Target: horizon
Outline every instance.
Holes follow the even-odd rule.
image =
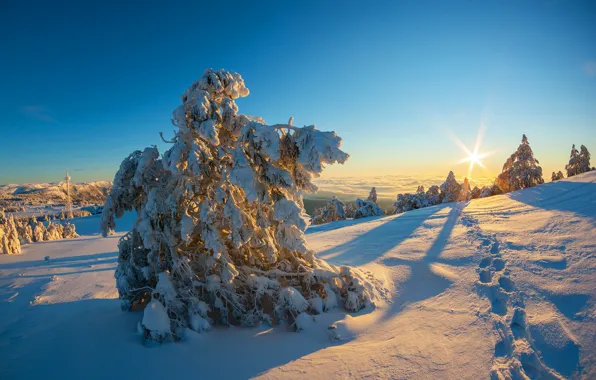
[[[458,1],[447,4],[437,2],[377,4],[345,3],[341,8],[328,4],[229,4],[235,10],[223,29],[216,20],[202,20],[201,26],[219,30],[219,38],[194,39],[183,34],[196,13],[209,13],[211,4],[149,4],[141,9],[131,6],[76,4],[65,7],[40,2],[35,8],[12,1],[0,16],[2,35],[15,35],[3,44],[2,83],[0,117],[4,137],[0,160],[14,163],[0,172],[0,184],[57,182],[67,167],[77,182],[111,181],[121,161],[133,151],[156,144],[162,154],[168,146],[159,139],[159,131],[169,137],[171,115],[185,89],[209,67],[230,69],[241,74],[252,94],[238,101],[240,113],[262,116],[271,125],[294,117],[296,126],[316,124],[319,129],[336,131],[343,139],[343,149],[352,157],[343,165],[330,165],[320,179],[398,175],[426,177],[445,176],[451,169],[459,180],[468,176],[467,154],[456,140],[472,151],[480,130],[483,135],[478,153],[489,153],[469,174],[469,178],[494,178],[525,133],[546,177],[553,171],[564,170],[572,144],[596,148],[596,45],[596,4],[588,2],[543,2],[480,4]],[[13,143],[26,138],[27,144]]]

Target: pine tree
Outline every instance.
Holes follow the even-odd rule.
[[[450,171],[445,181],[440,187],[442,198],[442,202],[445,203],[450,202],[454,202],[458,200],[461,190],[461,186],[456,180],[453,172]]]
[[[115,226],[114,218],[134,209],[139,216],[131,231],[119,242],[119,263],[115,274],[120,298],[126,310],[136,301],[153,299],[142,323],[146,338],[157,340],[176,338],[179,327],[187,327],[204,332],[211,323],[254,325],[264,321],[274,324],[281,319],[291,323],[302,313],[315,313],[321,310],[308,306],[314,304],[333,305],[332,299],[339,295],[346,310],[356,311],[372,303],[372,287],[357,269],[346,267],[335,267],[318,258],[307,248],[304,234],[308,220],[303,208],[302,194],[316,191],[311,179],[320,175],[326,164],[343,163],[349,156],[340,150],[341,138],[333,132],[320,132],[314,125],[301,128],[288,124],[266,125],[262,119],[240,115],[234,99],[250,94],[240,74],[208,70],[182,96],[182,104],[173,112],[173,123],[177,128],[170,147],[161,158],[155,146],[134,152],[123,161],[116,175],[102,213],[102,232],[107,235]],[[152,328],[150,316],[168,317],[169,329]]]
[[[345,204],[334,196],[328,202],[326,207],[317,209],[311,221],[312,224],[321,224],[331,222],[338,220],[342,220],[346,219]]]
[[[46,229],[43,223],[44,222],[37,222],[34,228],[33,229],[33,241],[35,242],[39,242],[44,241],[44,238],[46,234]]]
[[[465,201],[470,200],[472,196],[469,181],[466,176],[464,180],[460,193],[459,198],[460,201]]]
[[[377,202],[377,194],[375,186],[374,188],[373,186],[370,192],[367,200],[376,204]]]
[[[425,195],[425,198],[429,204],[430,205],[434,205],[442,203],[442,195],[440,191],[440,187],[436,185],[432,185],[427,191]]]
[[[21,246],[14,217],[10,213],[7,217],[1,209],[0,211],[0,247],[4,254],[16,254],[21,253]]]
[[[591,156],[589,152],[585,146],[581,144],[578,162],[578,174],[587,172],[591,170],[590,161]]]
[[[472,189],[471,194],[471,198],[474,199],[480,198],[481,193],[481,189],[476,186]]]
[[[570,155],[569,163],[565,166],[565,168],[567,172],[567,177],[571,177],[577,174],[579,174],[579,166],[580,156],[579,152],[575,147],[575,143],[574,145],[573,143],[572,148]]]
[[[502,193],[523,189],[544,183],[542,176],[542,170],[537,159],[535,159],[527,138],[524,133],[520,147],[508,158],[503,167],[502,173],[497,177],[496,184]]]
[[[361,199],[356,199],[356,210],[354,218],[358,218],[374,216],[380,216],[384,215],[384,211],[375,203],[370,201],[366,201]]]
[[[552,171],[551,180],[554,181],[556,181],[564,178],[564,176],[562,172],[561,171],[557,172]]]
[[[63,233],[62,237],[66,239],[71,238],[76,238],[80,236],[76,233],[76,230],[75,225],[69,222],[67,222],[64,226]]]

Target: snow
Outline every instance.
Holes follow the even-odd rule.
[[[323,305],[328,311],[318,315],[298,314],[299,333],[285,323],[272,328],[264,324],[251,328],[211,326],[212,331],[199,334],[187,329],[182,342],[145,347],[136,328],[144,313],[121,311],[114,279],[118,238],[131,226],[137,215],[128,212],[119,222],[116,236],[99,237],[99,216],[74,220],[80,238],[24,245],[22,254],[0,256],[0,350],[0,379],[49,378],[76,379],[197,377],[197,364],[203,378],[303,378],[314,379],[357,378],[470,379],[527,375],[531,378],[596,378],[596,243],[593,232],[596,227],[596,172],[591,172],[508,194],[457,203],[442,204],[391,216],[335,222],[307,229],[307,246],[332,265],[355,265],[364,277],[375,276],[380,296],[373,311],[370,307],[351,314],[330,305]],[[197,317],[191,327],[202,332],[210,326]],[[307,306],[300,299],[296,312]]]

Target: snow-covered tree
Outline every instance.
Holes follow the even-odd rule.
[[[59,240],[63,238],[64,230],[63,226],[59,223],[49,222],[47,226],[43,236],[43,240],[46,241]]]
[[[222,70],[207,70],[202,77],[191,85],[182,96],[182,104],[173,112],[173,123],[177,128],[169,148],[161,158],[155,146],[134,152],[121,163],[102,213],[102,232],[107,235],[115,226],[115,218],[130,210],[136,210],[138,217],[131,232],[119,242],[119,261],[115,276],[120,297],[126,310],[136,301],[152,299],[141,324],[146,337],[157,340],[175,338],[182,326],[204,332],[211,323],[254,325],[262,321],[275,323],[281,319],[292,323],[301,313],[315,313],[332,306],[337,295],[346,309],[356,311],[372,303],[371,289],[367,280],[354,268],[333,266],[318,258],[307,247],[304,233],[309,219],[303,210],[302,194],[317,190],[311,179],[320,175],[326,164],[343,163],[349,156],[340,150],[341,138],[333,132],[321,132],[313,125],[301,128],[288,124],[266,125],[262,119],[239,114],[235,99],[250,94],[240,75]],[[163,330],[163,321],[167,316],[170,328]],[[310,307],[321,303],[323,308]]]
[[[80,236],[76,233],[76,230],[75,225],[69,222],[68,222],[64,225],[63,232],[63,238],[67,239],[70,238],[76,238]]]
[[[376,189],[377,188],[373,187],[372,188],[367,199],[367,200],[376,204],[377,202],[377,194]]]
[[[430,205],[434,205],[442,203],[442,195],[440,191],[440,187],[436,185],[432,185],[427,191],[425,195],[425,198],[429,204]]]
[[[590,161],[591,156],[587,148],[583,145],[581,145],[580,149],[578,167],[578,174],[587,172],[591,170]]]
[[[356,212],[357,211],[356,207],[354,203],[349,203],[346,205],[345,212],[346,218],[350,218],[351,219],[355,218]]]
[[[475,186],[471,191],[471,198],[474,199],[480,198],[481,193],[481,189],[477,186]]]
[[[427,201],[424,192],[417,192],[413,194],[409,193],[397,195],[397,200],[394,204],[396,214],[429,206],[430,205]]]
[[[496,185],[492,185],[490,186],[484,186],[481,190],[479,198],[484,198],[492,196],[500,193],[497,186]]]
[[[21,246],[14,217],[10,213],[7,217],[1,209],[0,211],[0,247],[4,254],[16,254],[21,253]]]
[[[384,215],[384,211],[375,203],[370,201],[360,199],[356,199],[355,205],[356,209],[355,213],[354,218],[359,218],[373,216],[380,216]]]
[[[542,176],[542,169],[539,165],[539,161],[535,159],[527,138],[524,133],[521,143],[516,151],[505,162],[502,173],[496,178],[496,184],[499,188],[501,192],[505,193],[526,188],[535,186],[544,183]]]
[[[424,187],[423,185],[419,185],[417,188],[416,192],[419,193],[425,193]]]
[[[445,181],[440,187],[442,198],[442,202],[445,203],[450,202],[454,202],[458,200],[461,190],[461,186],[456,180],[453,172],[450,171]]]
[[[36,242],[40,242],[44,240],[44,237],[46,233],[46,229],[44,224],[42,223],[44,222],[36,222],[35,227],[33,227],[33,241]]]
[[[338,220],[342,220],[346,219],[345,204],[334,196],[328,202],[326,207],[317,209],[311,221],[312,224],[319,224],[326,223]]]
[[[565,168],[567,172],[567,177],[571,177],[577,174],[580,174],[578,173],[579,167],[579,163],[580,157],[579,152],[576,148],[574,143],[572,146],[569,162],[565,167]]]
[[[459,198],[460,201],[466,201],[471,199],[472,197],[469,181],[466,176],[461,187]]]
[[[564,178],[563,172],[559,171],[556,173],[553,171],[551,176],[551,180],[554,181],[556,181]]]
[[[19,221],[15,221],[16,225],[17,231],[21,245],[33,243],[33,232],[30,225],[28,224],[26,220],[17,220]]]

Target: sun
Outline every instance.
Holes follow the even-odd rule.
[[[479,154],[477,151],[478,147],[476,147],[473,153],[469,153],[468,157],[464,158],[459,162],[462,163],[469,162],[468,176],[470,179],[474,165],[477,165],[483,168],[485,168],[485,166],[482,162],[481,160],[488,155],[485,153]]]
[[[458,162],[463,163],[469,162],[469,167],[467,176],[470,180],[471,178],[472,171],[475,165],[477,165],[483,168],[486,168],[482,161],[486,157],[490,154],[488,153],[479,153],[480,148],[485,129],[484,123],[481,126],[479,130],[476,138],[476,142],[473,150],[468,149],[468,147],[452,133],[452,137],[454,141],[466,155],[468,156]]]

